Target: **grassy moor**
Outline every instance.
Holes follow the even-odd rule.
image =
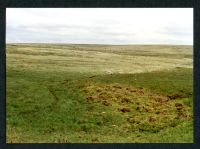
[[[193,143],[193,47],[184,45],[112,45],[78,44],[7,44],[6,51],[6,139],[7,143]]]

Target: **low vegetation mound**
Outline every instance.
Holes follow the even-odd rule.
[[[178,101],[179,96],[176,98],[171,98],[171,96],[166,96],[154,93],[151,92],[144,88],[137,88],[128,86],[124,86],[119,84],[96,84],[88,84],[82,89],[86,94],[86,101],[89,103],[97,103],[102,104],[109,107],[110,106],[114,107],[115,112],[121,113],[126,120],[126,124],[124,124],[126,131],[139,131],[158,132],[163,129],[170,127],[174,127],[178,125],[181,121],[190,120],[192,116],[190,110],[191,107],[184,104]]]

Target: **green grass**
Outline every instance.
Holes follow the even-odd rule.
[[[43,64],[44,60],[56,63],[55,59],[37,59],[38,69],[35,69],[36,64],[32,64],[28,65],[31,60],[36,60],[36,58],[29,55],[23,56],[23,60],[8,54],[7,57],[6,83],[6,126],[7,124],[6,135],[7,143],[193,143],[193,68],[172,68],[168,70],[155,70],[150,72],[136,73],[117,73],[109,74],[103,73],[101,68],[96,72],[83,68],[84,72],[72,71],[71,67],[62,69],[58,68],[57,70],[49,64]],[[79,69],[81,64],[77,64],[73,69]],[[131,111],[126,112],[122,112],[123,107]],[[58,48],[58,46],[52,47],[52,53],[54,48]],[[20,67],[20,63],[25,67]],[[23,45],[17,45],[18,48]]]

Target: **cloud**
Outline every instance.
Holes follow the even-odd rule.
[[[31,42],[52,43],[75,43],[108,44],[193,44],[193,8],[7,8],[6,37],[6,42],[9,43],[27,43]]]

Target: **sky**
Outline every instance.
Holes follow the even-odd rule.
[[[6,43],[64,43],[87,44],[114,44],[118,45],[129,44],[162,44],[193,45],[193,8],[6,8]]]

